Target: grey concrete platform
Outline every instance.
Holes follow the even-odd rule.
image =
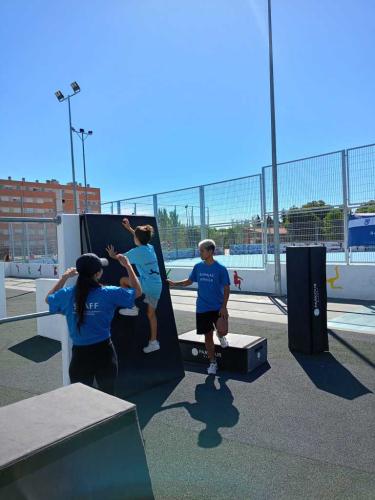
[[[140,432],[135,405],[80,384],[74,384],[0,408],[0,497],[8,500],[29,499],[68,500],[79,499],[90,500],[106,498],[134,500],[144,498],[153,498],[152,490],[142,437]]]

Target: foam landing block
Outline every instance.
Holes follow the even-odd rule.
[[[0,498],[8,500],[62,500],[81,499],[86,500],[154,498],[141,434],[139,427],[135,405],[80,384],[73,384],[39,396],[34,397],[0,408]]]
[[[216,358],[219,366],[222,369],[244,373],[249,373],[267,361],[267,339],[262,337],[244,335],[228,333],[226,337],[229,343],[229,347],[222,349],[219,342],[215,334],[214,337]],[[190,362],[208,364],[208,359],[207,352],[204,343],[204,336],[196,334],[196,330],[192,330],[179,336],[180,349],[184,360]]]

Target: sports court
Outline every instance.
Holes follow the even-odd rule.
[[[248,335],[259,335],[268,337],[268,365],[246,376],[223,372],[214,380],[206,375],[203,367],[185,366],[185,379],[151,389],[131,399],[136,404],[144,439],[153,490],[156,499],[236,498],[346,498],[371,499],[375,488],[374,421],[368,417],[374,413],[375,327],[363,333],[351,318],[373,313],[374,304],[328,303],[330,351],[314,356],[294,355],[287,349],[286,304],[269,296],[232,294],[229,306],[231,331]],[[0,404],[5,405],[61,386],[61,355],[59,342],[37,336],[35,319],[0,326]],[[35,310],[35,281],[7,279],[7,303],[11,316]],[[174,290],[172,296],[175,316],[179,334],[195,328],[194,291]],[[345,330],[332,326],[339,317],[346,318]]]

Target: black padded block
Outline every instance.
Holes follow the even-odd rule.
[[[135,405],[80,384],[73,384],[42,395],[27,399],[0,409],[0,498],[6,500],[70,500],[137,499],[154,498],[141,433],[139,427]]]
[[[152,387],[184,376],[183,364],[178,342],[177,331],[169,289],[166,283],[166,274],[155,217],[141,216],[126,216],[134,229],[137,225],[151,224],[155,230],[154,236],[150,243],[154,246],[163,283],[163,289],[157,310],[158,326],[158,333],[161,349],[149,354],[144,354],[142,350],[147,344],[150,332],[149,323],[146,313],[146,306],[141,299],[137,299],[137,305],[140,309],[138,316],[123,316],[116,313],[111,326],[112,338],[118,355],[119,369],[116,391],[116,396],[124,398]],[[105,249],[109,244],[113,245],[118,252],[126,252],[135,246],[133,236],[121,226],[124,215],[88,214],[80,218],[81,228],[81,240],[82,252],[92,251],[101,257],[108,257]],[[120,278],[127,275],[126,270],[115,260],[109,258],[109,266],[104,269],[102,283],[108,285],[119,285]]]
[[[290,350],[307,354],[313,354],[328,350],[327,313],[326,270],[326,247],[287,247],[287,285],[288,307],[288,342]]]
[[[214,335],[215,349],[215,355],[219,368],[230,371],[245,373],[249,373],[267,361],[267,340],[266,338],[237,334],[227,333],[227,339],[229,342],[229,347],[222,349],[218,340]],[[208,357],[204,342],[204,336],[196,334],[195,330],[179,335],[180,348],[185,361],[196,363],[208,364]]]

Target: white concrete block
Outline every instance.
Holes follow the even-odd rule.
[[[61,217],[61,223],[57,225],[58,256],[59,262],[59,276],[61,276],[68,267],[75,267],[76,260],[81,254],[80,230],[79,219],[79,214],[63,214]]]
[[[37,319],[37,331],[38,335],[55,340],[61,341],[62,357],[62,371],[63,385],[67,385],[70,384],[69,373],[69,367],[71,356],[71,342],[68,330],[66,319],[64,316],[58,314],[40,318]],[[36,308],[37,312],[49,311],[49,308],[45,301],[45,298],[49,290],[55,285],[58,280],[54,279],[38,279],[36,282]]]

